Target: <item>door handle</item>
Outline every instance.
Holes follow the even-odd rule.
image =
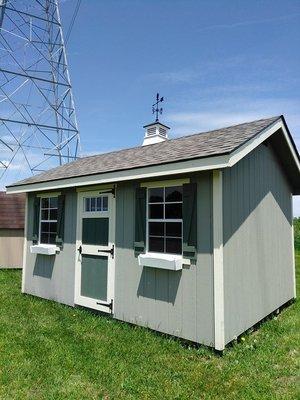
[[[80,245],[78,249],[80,256],[82,253],[82,246]]]

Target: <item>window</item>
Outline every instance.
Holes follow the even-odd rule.
[[[148,251],[175,254],[182,254],[182,186],[173,186],[171,187],[149,188],[148,191]]]
[[[41,197],[40,220],[40,243],[51,244],[55,244],[56,237],[57,233],[57,224],[58,202],[58,197]]]
[[[99,212],[108,211],[108,196],[94,196],[92,197],[85,197],[83,206],[84,212]]]

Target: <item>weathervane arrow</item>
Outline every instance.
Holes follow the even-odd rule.
[[[158,105],[164,101],[164,97],[160,97],[159,93],[158,92],[156,96],[156,101],[152,106],[152,113],[155,114],[156,114],[156,118],[155,122],[159,122],[159,115],[161,115],[163,111],[163,108]]]

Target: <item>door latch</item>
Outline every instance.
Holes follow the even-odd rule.
[[[98,252],[102,252],[111,254],[112,258],[114,258],[114,245],[111,246],[113,247],[109,250],[98,250]]]
[[[82,253],[82,246],[80,245],[78,249],[79,254],[81,255]]]

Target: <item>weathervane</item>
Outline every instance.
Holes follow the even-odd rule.
[[[161,106],[159,109],[159,103],[163,102],[164,101],[164,97],[160,97],[158,92],[156,96],[156,101],[152,106],[152,113],[155,114],[156,114],[156,118],[155,122],[158,122],[159,120],[159,114],[162,114],[163,110],[163,109]]]

